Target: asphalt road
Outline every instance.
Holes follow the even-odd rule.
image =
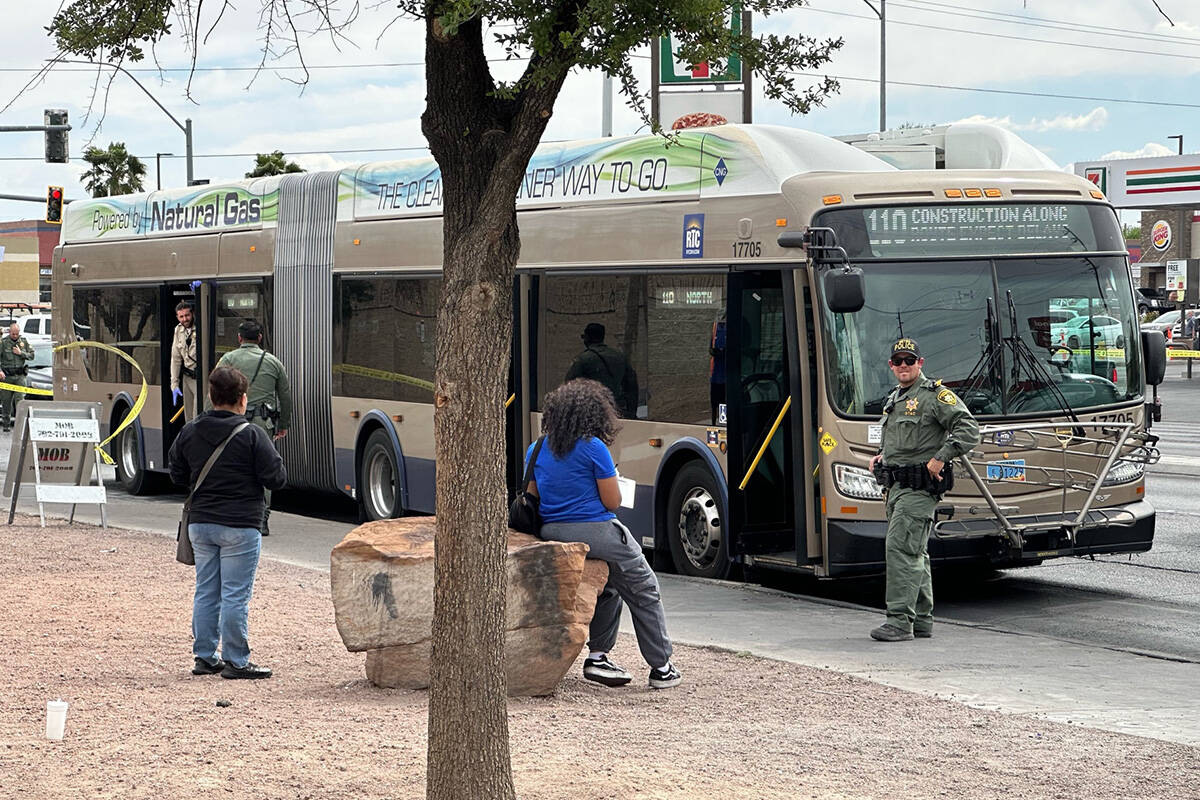
[[[1053,560],[1036,567],[967,575],[940,573],[934,577],[938,616],[1003,630],[1088,644],[1152,657],[1200,663],[1200,536],[1195,531],[1200,522],[1200,457],[1193,420],[1200,419],[1200,363],[1194,381],[1185,380],[1182,365],[1172,364],[1160,392],[1165,420],[1153,430],[1160,435],[1163,461],[1149,470],[1147,497],[1158,509],[1155,543],[1150,553],[1127,556]],[[291,562],[326,569],[330,548],[357,524],[354,504],[341,498],[284,492],[277,501],[271,527],[278,532],[263,543],[266,555]],[[138,498],[130,497],[109,480],[109,524],[145,530],[174,531],[183,494],[174,492]],[[870,580],[830,583],[777,575],[764,579],[771,587],[874,607],[882,606],[882,581]],[[98,522],[95,509],[80,507],[78,519]],[[23,497],[19,509],[36,514],[36,505]],[[7,452],[8,433],[0,437],[0,452]]]

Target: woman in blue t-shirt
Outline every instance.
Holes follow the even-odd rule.
[[[667,632],[657,579],[635,538],[613,513],[621,504],[616,468],[607,447],[612,442],[619,427],[619,416],[611,391],[596,381],[579,378],[566,383],[545,396],[541,426],[545,440],[534,467],[529,491],[539,497],[542,520],[541,536],[544,540],[585,542],[589,547],[589,557],[604,560],[609,564],[609,580],[599,597],[589,631],[589,655],[584,664],[584,677],[608,686],[623,686],[632,680],[631,674],[611,661],[607,654],[616,641],[622,601],[629,605],[641,654],[650,666],[649,687],[668,688],[679,685],[683,676],[671,663],[672,646]],[[527,462],[533,451],[532,445],[525,456]]]

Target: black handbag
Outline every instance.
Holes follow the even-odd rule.
[[[180,522],[177,531],[177,544],[176,561],[186,565],[195,565],[195,556],[188,532],[189,517],[192,498],[227,445],[235,436],[251,423],[242,422],[234,430],[214,451],[203,467],[183,506]]]
[[[533,476],[533,470],[545,436],[538,439],[532,452],[524,474],[522,487],[510,506],[508,526],[512,529],[524,533],[536,536],[540,536],[542,522],[540,514],[540,501],[538,497],[528,492],[529,484]]]

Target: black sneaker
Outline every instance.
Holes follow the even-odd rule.
[[[207,675],[220,673],[227,666],[227,662],[219,659],[214,663],[210,663],[206,660],[196,656],[192,672],[193,675]]]
[[[239,667],[227,662],[220,673],[222,678],[231,679],[262,679],[271,677],[272,673],[271,669],[267,667],[257,665],[252,662],[248,662],[245,666]]]
[[[606,655],[600,658],[587,658],[584,663],[583,674],[586,679],[612,687],[622,686],[631,682],[632,678],[630,673],[614,663]]]
[[[653,689],[662,689],[675,687],[682,682],[682,674],[673,664],[669,664],[663,669],[652,669],[649,674],[649,687]]]
[[[933,637],[932,629],[920,629],[914,628],[913,634],[915,638],[923,638],[927,639]]]

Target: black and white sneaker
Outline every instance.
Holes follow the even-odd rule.
[[[653,689],[663,689],[675,687],[682,682],[682,673],[672,664],[668,664],[664,669],[651,669],[649,676],[649,687]]]
[[[606,655],[600,658],[587,658],[584,663],[583,674],[586,679],[611,687],[623,686],[631,682],[632,678],[630,673],[614,663]]]

